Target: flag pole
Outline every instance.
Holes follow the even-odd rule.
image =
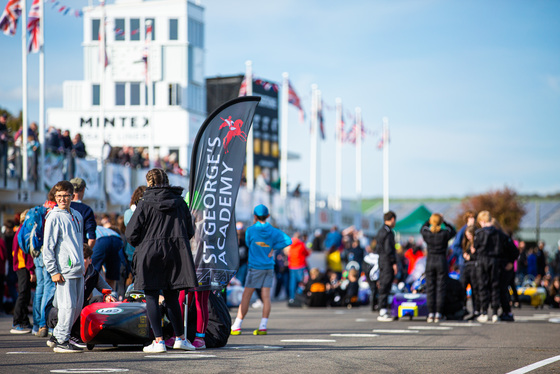
[[[336,182],[335,183],[335,209],[339,211],[341,210],[342,177],[342,101],[339,97],[336,100],[336,130],[335,167]]]
[[[286,200],[287,194],[287,189],[288,167],[287,163],[288,159],[288,117],[289,77],[288,72],[283,73],[282,90],[282,96],[281,103],[282,101],[281,124],[281,155],[280,192],[282,198]]]
[[[147,61],[146,66],[146,81],[148,97],[148,120],[150,128],[149,149],[148,151],[149,155],[150,164],[150,168],[154,168],[155,164],[155,153],[154,134],[153,111],[154,107],[153,102],[154,93],[152,80],[150,72],[151,64],[151,42],[153,38],[153,29],[149,35],[149,39],[145,40],[146,46],[146,57]],[[146,27],[148,28],[152,26],[152,20],[146,20]],[[145,38],[148,37],[147,33],[145,31]]]
[[[40,19],[39,24],[40,43],[39,60],[39,131],[40,153],[40,160],[38,169],[39,171],[38,175],[39,181],[39,191],[44,191],[44,183],[45,147],[45,130],[46,126],[45,121],[45,97],[44,86],[45,82],[44,69],[45,65],[44,56],[44,30],[45,26],[44,7],[44,0],[39,2]]]
[[[21,133],[22,141],[21,155],[22,157],[22,176],[23,188],[28,190],[28,160],[27,153],[28,115],[28,105],[27,101],[28,97],[27,88],[27,54],[28,56],[26,39],[27,33],[26,28],[27,22],[27,18],[26,14],[27,10],[26,5],[26,0],[21,1],[22,10],[21,19],[22,33],[22,135]]]
[[[311,133],[310,156],[310,179],[309,202],[310,225],[310,229],[315,229],[316,221],[315,217],[316,207],[316,194],[317,172],[317,124],[318,94],[317,96],[318,87],[315,83],[312,86],[312,97],[311,120]]]
[[[356,118],[356,187],[357,205],[357,209],[360,219],[359,218],[358,228],[361,229],[362,198],[362,129],[361,108],[357,106],[355,110]]]
[[[383,121],[383,175],[383,211],[385,212],[389,211],[389,131],[388,118],[384,116]]]
[[[251,128],[247,136],[246,176],[247,182],[247,188],[249,192],[252,192],[254,188],[254,133],[251,125]],[[245,76],[247,88],[247,96],[253,96],[252,62],[251,59],[245,62],[246,66],[246,71]]]

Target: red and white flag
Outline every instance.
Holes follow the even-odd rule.
[[[242,80],[238,96],[240,97],[245,96],[247,96],[247,78],[248,77],[244,76],[243,80]]]
[[[293,105],[299,109],[300,122],[304,122],[305,114],[301,104],[300,98],[299,97],[291,85],[291,84],[288,80],[288,103]]]
[[[20,16],[22,11],[21,4],[20,0],[9,0],[0,18],[0,28],[6,35],[13,36],[16,34],[17,26],[17,21]]]
[[[34,0],[29,12],[28,19],[27,29],[29,34],[29,41],[28,52],[33,53],[39,52],[43,44],[41,37],[40,29],[41,25],[40,8],[40,0]]]

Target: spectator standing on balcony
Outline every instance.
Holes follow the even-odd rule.
[[[82,216],[84,220],[83,241],[87,243],[90,248],[94,248],[96,240],[96,229],[97,225],[93,211],[90,207],[82,202],[86,187],[86,182],[81,178],[77,178],[70,179],[70,182],[74,188],[73,198],[71,203],[71,207],[79,212]]]
[[[535,253],[537,260],[537,275],[544,277],[546,273],[547,267],[547,261],[546,254],[544,250],[545,246],[545,242],[541,240],[538,243]]]
[[[74,155],[79,158],[85,158],[87,154],[85,144],[83,143],[81,134],[77,133],[74,137],[72,141],[73,143],[72,150]]]
[[[59,131],[55,127],[51,125],[48,129],[45,138],[45,146],[46,151],[54,153],[62,153],[64,148]]]

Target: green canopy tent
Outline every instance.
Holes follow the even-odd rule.
[[[419,235],[422,226],[430,217],[432,213],[423,205],[421,205],[417,208],[407,216],[401,220],[398,220],[394,229],[394,231],[402,235]]]

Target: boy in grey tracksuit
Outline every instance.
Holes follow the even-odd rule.
[[[57,342],[54,352],[76,352],[81,350],[70,344],[69,339],[72,326],[80,314],[83,303],[84,285],[83,230],[84,230],[83,219],[80,213],[70,207],[71,198],[73,193],[73,185],[67,181],[62,181],[55,185],[55,198],[58,205],[47,214],[44,229],[43,261],[46,268],[56,286],[54,305],[58,308],[58,323],[53,332]]]

